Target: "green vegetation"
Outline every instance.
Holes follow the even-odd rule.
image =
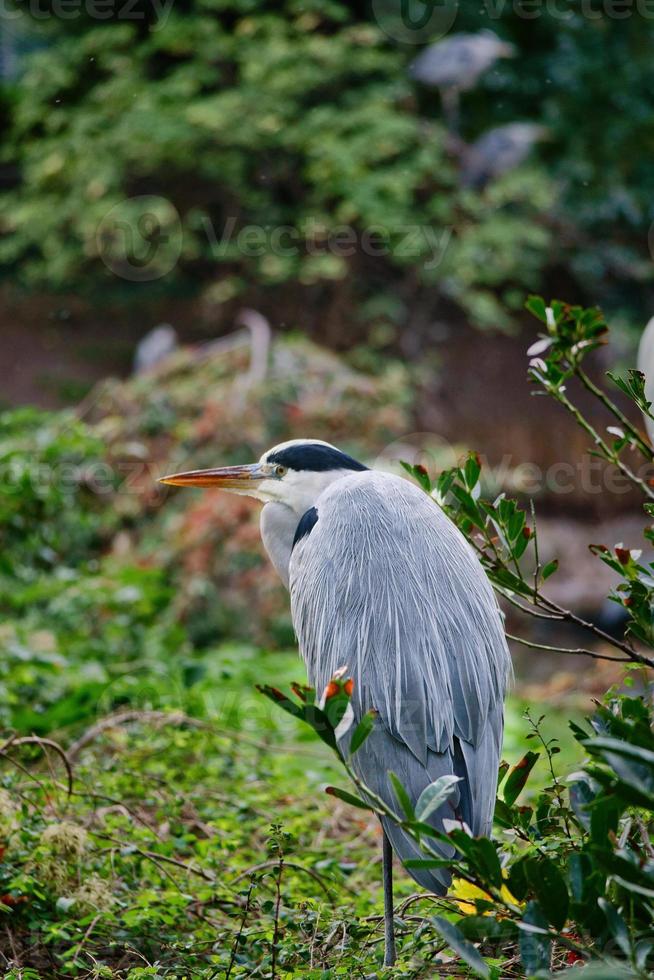
[[[109,290],[135,298],[128,256],[144,257],[153,238],[152,275],[135,287],[169,295],[201,289],[218,305],[265,287],[271,309],[290,291],[317,313],[334,306],[341,312],[340,343],[382,322],[394,329],[410,327],[418,312],[454,302],[478,325],[504,325],[522,304],[523,293],[565,276],[579,295],[597,296],[612,310],[645,318],[653,274],[648,238],[652,215],[654,125],[650,18],[636,5],[613,17],[611,4],[577,6],[501,4],[459,6],[452,31],[493,30],[516,46],[517,57],[500,62],[463,98],[462,136],[470,141],[494,125],[525,119],[545,124],[550,137],[524,166],[479,192],[461,188],[437,93],[417,87],[407,75],[408,65],[432,36],[429,29],[399,44],[393,5],[289,0],[277,4],[235,0],[190,0],[169,5],[131,4],[128,17],[119,4],[92,16],[93,4],[78,6],[72,18],[42,15],[17,22],[34,43],[22,60],[20,82],[4,84],[3,107],[8,124],[2,150],[11,185],[3,196],[1,260],[7,274],[30,287],[83,288],[105,298]],[[140,224],[143,195],[150,195],[151,231]]]
[[[357,788],[344,786],[338,758],[301,721],[276,710],[256,686],[288,687],[304,674],[295,652],[233,639],[240,616],[227,606],[221,623],[199,636],[197,621],[180,589],[184,550],[165,541],[198,505],[181,496],[162,507],[144,494],[121,499],[116,475],[119,452],[139,435],[152,451],[179,460],[181,443],[161,440],[142,380],[99,388],[85,423],[71,415],[19,410],[3,417],[0,444],[3,493],[0,539],[1,673],[0,902],[7,939],[5,975],[13,980],[56,978],[294,977],[325,980],[346,975],[421,978],[475,974],[496,978],[545,975],[589,958],[605,971],[580,975],[646,977],[651,965],[652,860],[648,834],[654,808],[654,770],[648,698],[615,692],[589,725],[576,716],[566,735],[566,715],[552,710],[544,721],[510,700],[495,843],[474,842],[455,830],[458,881],[445,901],[415,894],[409,877],[399,876],[397,893],[398,965],[392,974],[381,969],[381,899],[378,833],[373,815],[346,802]],[[543,585],[556,568],[538,568],[535,519],[506,498],[490,503],[479,494],[480,467],[474,456],[435,481],[443,505],[479,548],[490,577],[505,597],[547,616],[565,614],[548,606]],[[597,312],[532,301],[532,310],[543,317],[547,331],[531,376],[565,396],[581,369],[578,350],[591,350],[605,327]],[[611,642],[632,669],[625,683],[641,682],[643,649],[631,639],[648,640],[652,601],[651,571],[632,550],[599,551],[599,558],[618,563],[622,580],[614,594],[632,617],[626,637]],[[166,391],[169,432],[200,453],[207,406],[190,397],[192,368],[182,354],[156,388]],[[315,372],[309,403],[319,415],[320,378],[328,377],[332,420],[340,418],[329,359],[317,362],[310,347],[300,348]],[[626,427],[605,450],[630,469],[650,449]],[[388,379],[370,379],[345,374],[341,398],[364,384],[388,393]],[[186,580],[207,595],[212,573],[187,563]],[[270,637],[277,619],[265,596],[252,595]],[[646,409],[638,373],[616,383]],[[589,643],[602,654],[610,641],[589,630]],[[219,362],[210,360],[195,370],[219,374]],[[429,489],[433,478],[418,467],[413,474]]]
[[[481,497],[479,458],[472,453],[462,465],[442,472],[434,482],[422,464],[405,466],[469,538],[498,594],[524,615],[574,623],[588,634],[590,646],[564,651],[578,656],[597,655],[619,660],[641,676],[642,691],[633,696],[614,691],[583,727],[571,721],[571,730],[587,755],[580,770],[563,781],[557,771],[558,737],[544,738],[540,720],[529,719],[534,745],[515,766],[500,765],[495,821],[501,843],[474,837],[464,825],[441,833],[425,822],[425,816],[452,794],[452,776],[442,776],[413,802],[394,773],[388,774],[396,795],[395,810],[356,777],[349,761],[375,725],[373,710],[351,734],[349,754],[341,760],[358,793],[332,788],[335,796],[397,822],[420,844],[425,856],[406,863],[408,867],[450,867],[468,890],[469,904],[457,918],[437,916],[429,920],[440,936],[476,976],[498,978],[496,956],[514,945],[524,977],[547,976],[561,964],[591,963],[590,976],[648,978],[654,966],[654,931],[651,900],[654,896],[654,852],[650,836],[654,828],[654,712],[649,671],[654,667],[654,562],[641,561],[642,550],[591,544],[591,551],[620,577],[609,598],[627,611],[624,637],[613,637],[546,597],[546,581],[557,572],[557,560],[541,565],[536,518],[502,493],[494,502]],[[592,440],[594,454],[614,466],[643,493],[645,515],[654,516],[653,490],[642,461],[651,468],[654,451],[607,392],[593,384],[582,366],[585,358],[603,342],[608,328],[600,311],[532,297],[527,305],[546,327],[543,337],[531,347],[530,378],[573,415]],[[269,698],[313,729],[328,745],[348,706],[346,681],[338,679],[319,711],[303,691],[285,699],[277,688],[264,689]],[[574,382],[597,396],[611,418],[607,439],[590,424],[575,403]],[[614,386],[651,418],[652,405],[645,399],[643,374],[632,369],[625,378],[608,374]],[[540,756],[546,760],[551,778],[528,806],[518,801]],[[455,861],[441,857],[433,839],[455,845]],[[471,941],[494,948],[485,959]],[[519,636],[510,638],[537,648],[541,645]],[[654,541],[654,528],[644,528],[645,540]],[[634,676],[625,677],[624,688],[634,686]]]

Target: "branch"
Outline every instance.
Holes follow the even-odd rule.
[[[652,460],[652,448],[642,437],[639,432],[619,408],[618,406],[613,403],[603,390],[596,386],[579,365],[575,370],[576,375],[587,390],[596,397],[621,424],[637,444],[642,454],[650,461]]]
[[[596,659],[624,663],[630,662],[629,658],[613,657],[592,651],[586,648],[564,648],[531,641],[519,636],[511,634],[507,632],[506,635],[509,640],[530,648],[535,649],[562,654],[583,655]]]

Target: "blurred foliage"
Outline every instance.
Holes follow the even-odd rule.
[[[247,379],[251,354],[246,345],[229,351],[213,348],[180,351],[157,371],[122,382],[107,382],[95,390],[84,411],[93,433],[104,441],[106,461],[119,480],[110,505],[122,520],[122,533],[114,536],[114,548],[123,560],[137,558],[166,569],[174,588],[177,614],[185,623],[196,647],[227,637],[253,640],[264,645],[284,645],[293,642],[287,595],[260,546],[258,504],[241,497],[212,492],[187,494],[165,490],[155,482],[158,476],[184,469],[257,460],[264,450],[283,440],[311,435],[332,442],[365,458],[391,442],[397,433],[411,430],[410,411],[415,396],[407,369],[398,362],[388,362],[375,377],[350,368],[344,361],[297,336],[272,341],[265,378],[255,382]]]
[[[34,569],[51,569],[57,565],[63,549],[73,562],[85,557],[99,541],[105,518],[92,506],[84,506],[92,501],[92,494],[85,490],[84,470],[101,460],[102,442],[72,416],[50,417],[36,410],[25,408],[9,413],[0,413],[0,480],[4,488],[0,500],[0,575],[22,576],[29,581]]]
[[[250,379],[248,348],[209,346],[181,351],[150,374],[100,385],[74,414],[17,410],[0,420],[1,532],[0,625],[0,911],[7,940],[1,951],[5,980],[181,978],[240,980],[257,974],[287,980],[317,980],[350,975],[390,977],[381,966],[381,898],[376,817],[348,805],[349,790],[320,791],[339,778],[338,759],[301,724],[310,696],[283,714],[254,690],[274,691],[298,675],[297,654],[268,649],[290,639],[285,598],[262,562],[256,507],[228,496],[173,494],[165,501],[155,476],[174,469],[255,458],[276,439],[312,432],[366,458],[407,428],[413,391],[404,367],[390,364],[378,375],[365,375],[299,337],[274,341],[265,379]],[[645,977],[650,969],[652,872],[650,833],[654,784],[649,708],[643,699],[620,694],[598,709],[589,728],[575,723],[563,747],[538,722],[519,722],[511,700],[496,824],[500,846],[455,831],[458,879],[444,901],[413,893],[413,882],[397,876],[398,963],[392,977],[425,980],[439,974],[521,977],[562,969],[589,958],[603,960],[604,978]],[[481,509],[478,460],[472,455],[439,483],[453,518],[469,533],[494,526],[498,582],[524,599],[520,562],[534,541],[528,517],[504,497]],[[546,327],[531,369],[560,395],[581,381],[579,353],[604,334],[598,312],[533,301]],[[601,551],[600,559],[619,563],[633,623],[642,624],[651,592],[647,568],[629,548]],[[606,451],[630,461],[649,450],[628,427],[606,443]],[[344,680],[319,718],[333,726],[343,714]],[[645,409],[640,376],[634,371],[615,384]],[[68,751],[69,773],[55,747],[34,737],[58,738]],[[431,477],[418,467],[413,474],[431,491]],[[538,589],[557,570],[541,568]],[[558,735],[564,720],[555,714],[550,723]]]
[[[207,670],[198,653],[219,641],[249,640],[274,648],[294,644],[287,595],[260,547],[259,508],[254,502],[223,494],[170,493],[157,483],[157,476],[188,467],[257,459],[263,450],[286,438],[310,434],[332,440],[365,457],[408,428],[412,395],[404,367],[391,363],[377,376],[359,373],[300,337],[273,341],[265,378],[247,386],[248,345],[226,350],[207,348],[181,350],[157,370],[123,382],[105,381],[94,390],[79,411],[50,414],[32,409],[18,409],[0,416],[0,642],[4,651],[0,667],[0,723],[23,732],[47,733],[89,721],[96,713],[131,704],[171,704]],[[351,430],[361,434],[355,444],[347,438]],[[160,702],[161,683],[168,694]]]
[[[3,195],[1,260],[7,273],[28,287],[116,289],[128,296],[134,285],[115,277],[101,259],[115,269],[128,235],[143,246],[139,196],[156,195],[146,209],[155,216],[159,254],[152,259],[155,279],[137,289],[169,293],[202,287],[220,304],[265,285],[273,307],[292,282],[318,313],[335,304],[341,312],[340,343],[351,343],[358,310],[375,298],[397,329],[434,306],[439,297],[455,301],[479,325],[505,325],[526,291],[565,271],[579,292],[590,291],[611,308],[644,313],[651,290],[652,262],[647,248],[654,188],[649,159],[654,151],[653,72],[654,33],[649,19],[634,7],[615,17],[601,5],[525,8],[515,4],[461,7],[451,30],[492,29],[517,46],[518,55],[488,71],[462,101],[462,135],[470,141],[491,126],[518,119],[544,122],[551,137],[531,161],[478,193],[461,188],[437,93],[414,86],[406,69],[422,46],[394,41],[394,13],[380,0],[373,6],[309,0],[255,4],[250,0],[186,0],[167,5],[129,4],[130,17],[114,6],[93,17],[93,4],[77,7],[74,18],[47,16],[48,5],[28,27],[36,48],[21,60],[19,78],[4,85],[3,110],[8,122],[1,150],[10,189]],[[104,220],[115,205],[130,231],[124,232]],[[175,265],[178,215],[183,229],[180,261]],[[429,42],[428,30],[411,39]]]

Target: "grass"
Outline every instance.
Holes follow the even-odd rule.
[[[73,753],[73,794],[68,796],[64,768],[51,750],[45,762],[35,747],[6,749],[1,804],[5,843],[1,888],[6,906],[5,977],[198,977],[243,977],[314,978],[386,976],[381,964],[379,834],[374,820],[323,793],[327,781],[343,785],[343,778],[328,749],[254,690],[255,683],[285,684],[304,675],[296,653],[268,653],[251,648],[226,646],[197,661],[195,678],[179,699],[185,712],[146,702],[115,713],[116,722],[87,725]],[[435,962],[444,945],[429,924],[430,899],[412,900],[399,917],[400,961],[393,977],[457,976],[459,969]],[[508,703],[506,757],[514,763],[529,744],[520,702]],[[410,878],[398,870],[396,896],[399,907],[416,891]],[[562,771],[575,761],[566,744]],[[551,730],[563,729],[559,718],[551,718]]]
[[[199,650],[192,629],[193,606],[185,605],[172,569],[184,563],[177,553],[155,559],[138,546],[122,557],[109,544],[139,521],[160,541],[169,539],[165,526],[150,527],[148,514],[121,516],[112,499],[89,498],[83,483],[69,490],[56,480],[34,480],[34,468],[67,465],[86,469],[102,450],[102,440],[72,420],[22,410],[1,423],[0,448],[9,492],[0,496],[0,605],[1,611],[0,720],[7,737],[0,750],[0,962],[5,980],[184,978],[211,980],[256,977],[278,980],[391,976],[381,965],[380,835],[375,819],[323,793],[325,784],[346,785],[335,759],[311,733],[256,692],[255,684],[286,685],[305,676],[296,651],[272,652],[234,642]],[[396,890],[399,950],[395,979],[466,975],[462,961],[452,959],[430,919],[436,907],[398,868]],[[507,704],[505,756],[513,764],[536,745],[519,698]],[[544,736],[561,738],[557,767],[563,775],[580,762],[560,709],[543,722]],[[514,941],[483,950],[496,978],[520,976]],[[72,792],[68,793],[66,769],[55,749],[16,740],[32,734],[57,740],[72,757]],[[270,633],[276,607],[260,597],[247,612]],[[220,593],[223,635],[239,635],[239,614]],[[529,782],[529,795],[551,781],[542,759]],[[189,595],[206,594],[209,571],[196,568]],[[438,903],[439,915],[461,912],[455,897]]]

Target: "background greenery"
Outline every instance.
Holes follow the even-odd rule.
[[[452,31],[491,29],[516,46],[517,57],[499,61],[462,100],[462,136],[469,141],[496,124],[525,119],[546,124],[550,135],[525,165],[479,192],[461,189],[437,94],[412,83],[406,70],[431,34],[402,31],[394,5],[381,0],[372,5],[294,0],[274,4],[237,0],[177,0],[158,18],[151,4],[135,3],[129,18],[117,8],[96,19],[81,4],[67,20],[45,13],[8,22],[13,33],[24,31],[32,51],[21,58],[19,75],[3,85],[4,233],[0,255],[6,275],[28,287],[77,288],[106,298],[108,289],[128,298],[136,291],[105,268],[97,251],[114,247],[97,232],[108,211],[127,197],[157,194],[174,205],[184,228],[182,255],[173,272],[147,287],[169,296],[207,290],[217,303],[263,296],[269,310],[292,292],[318,316],[335,303],[343,323],[333,339],[346,344],[355,328],[365,333],[380,315],[396,329],[416,329],[423,316],[454,303],[479,325],[500,326],[521,306],[525,289],[550,288],[601,301],[609,312],[644,320],[652,304],[652,263],[647,240],[653,214],[654,95],[653,24],[644,7],[634,5],[619,17],[605,4],[442,6],[441,20],[451,7]],[[216,246],[230,220],[234,228],[290,226],[316,249],[285,257],[265,243],[260,254],[245,255],[234,245]],[[344,225],[359,231],[377,226],[389,252],[382,258],[335,255],[319,246],[334,229]],[[422,233],[407,242],[403,228],[452,233],[440,263],[424,268],[431,253]],[[158,215],[164,232],[174,233],[175,211],[162,205]]]
[[[374,464],[383,448],[448,429],[455,453],[469,447],[527,462],[577,461],[587,443],[542,406],[530,413],[510,397],[524,386],[523,338],[473,337],[469,327],[518,329],[527,291],[600,302],[633,341],[652,310],[654,31],[646,4],[440,5],[430,28],[408,38],[392,2],[177,0],[161,10],[142,0],[94,16],[91,2],[67,11],[44,2],[0,14],[0,274],[0,401],[23,405],[0,419],[0,962],[7,980],[267,977],[304,980],[381,976],[379,835],[375,818],[321,792],[339,774],[333,758],[299,724],[271,709],[254,685],[302,680],[285,595],[261,554],[256,508],[238,499],[207,494],[163,494],[155,480],[164,471],[252,459],[281,439],[315,434]],[[650,963],[652,759],[589,758],[569,729],[612,684],[622,697],[593,722],[643,748],[652,722],[623,693],[642,676],[532,651],[521,661],[514,647],[519,682],[507,705],[505,758],[518,767],[537,737],[523,710],[545,703],[544,750],[520,796],[502,791],[496,860],[534,859],[511,914],[472,861],[473,891],[462,880],[438,910],[398,872],[399,977],[460,976],[475,970],[433,919],[436,910],[477,942],[493,980],[549,973],[549,935],[524,950],[514,925],[537,906],[552,913],[551,881],[571,895],[568,946],[557,934],[552,969],[573,968],[578,955],[617,957],[587,976],[602,980],[644,974]],[[465,189],[438,94],[412,82],[408,66],[451,15],[451,31],[493,30],[516,47],[461,97],[461,137],[469,142],[494,126],[517,120],[543,123],[549,133],[524,164],[481,190]],[[102,380],[114,344],[126,374],[135,342],[163,316],[191,341],[230,331],[244,302],[267,314],[274,331],[266,377],[247,387],[248,349],[182,348],[154,371],[125,380]],[[599,551],[624,588],[616,596],[648,641],[652,633],[651,564],[632,557],[631,524]],[[466,470],[455,479],[461,512],[507,529],[510,555],[486,563],[495,583],[516,585],[512,561],[531,517],[498,500],[480,512]],[[111,216],[118,214],[138,240],[144,195],[165,239],[144,282],[130,276]],[[538,367],[556,399],[580,379],[564,365],[578,324],[559,306],[562,334]],[[549,497],[543,485],[543,508],[581,550],[601,529],[571,528],[571,498]],[[384,254],[336,254],[329,241],[346,225],[360,239],[374,228]],[[575,495],[577,514],[642,512],[634,497],[583,499]],[[531,638],[574,646],[583,641],[550,621]],[[288,225],[300,245],[290,256],[271,246],[270,231]],[[608,461],[640,450],[632,431],[607,443]],[[630,861],[635,897],[600,864]],[[48,413],[21,403],[45,403],[55,387],[73,410]],[[596,804],[594,822],[568,789],[581,781]],[[579,557],[565,582],[599,578]],[[265,231],[253,250],[236,237],[250,225]],[[74,356],[94,362],[79,378],[65,373]],[[586,776],[560,788],[566,776],[584,765]],[[599,864],[576,867],[575,853]],[[634,801],[634,779],[647,791]]]
[[[189,457],[209,463],[219,423],[225,459],[252,458],[254,444],[315,425],[338,441],[353,429],[363,441],[344,445],[363,456],[404,424],[409,406],[404,368],[391,363],[377,376],[355,371],[301,338],[282,338],[273,344],[269,377],[248,391],[233,383],[245,359],[242,351],[179,352],[149,375],[103,383],[76,413],[19,409],[3,416],[0,432],[0,607],[3,612],[0,723],[5,731],[0,799],[0,902],[7,921],[6,976],[16,980],[55,977],[222,977],[331,978],[353,973],[382,976],[379,833],[374,817],[321,790],[341,778],[337,760],[296,721],[275,710],[255,688],[305,679],[292,642],[286,599],[261,557],[255,505],[212,493],[163,495],[153,479]],[[646,699],[621,696],[595,717],[592,731],[614,737],[593,766],[579,707],[554,703],[540,719],[520,689],[508,699],[504,757],[511,766],[496,813],[499,849],[460,858],[454,890],[437,908],[400,873],[397,892],[400,959],[391,976],[418,979],[436,975],[549,976],[590,956],[612,977],[644,977],[654,944],[647,912],[652,873],[649,850],[654,764]],[[461,469],[441,474],[434,489],[465,532],[488,527],[487,571],[502,593],[529,602],[556,567],[520,565],[535,545],[533,519],[502,496],[493,504],[479,497],[479,461],[472,455]],[[597,313],[554,304],[561,329],[531,368],[555,394],[568,390],[581,356],[600,342],[605,324]],[[618,548],[601,556],[622,574],[614,598],[629,608],[635,637],[652,630],[652,565],[640,566],[637,553]],[[605,447],[609,458],[652,452],[633,429]],[[632,648],[596,632],[592,649],[599,654]],[[636,682],[645,694],[647,681],[643,676],[613,673],[622,691]],[[544,930],[528,943],[517,932],[524,924]],[[427,490],[432,482],[420,465],[411,471]],[[531,308],[547,319],[542,300]],[[614,752],[627,739],[625,760]]]

